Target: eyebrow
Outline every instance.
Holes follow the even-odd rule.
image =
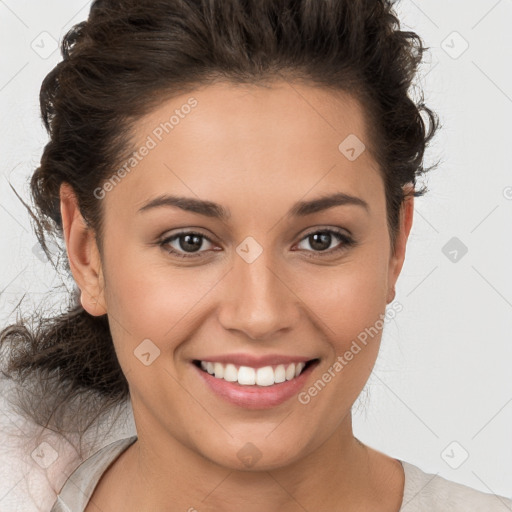
[[[231,217],[230,211],[219,204],[214,202],[182,196],[178,196],[163,194],[145,203],[138,211],[140,213],[159,207],[176,207],[186,211],[226,221]],[[307,201],[299,201],[292,206],[287,214],[288,216],[297,217],[302,217],[338,206],[352,205],[362,207],[368,212],[370,208],[367,202],[360,198],[343,193],[336,193]]]

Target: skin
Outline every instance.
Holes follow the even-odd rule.
[[[106,510],[239,511],[398,511],[402,502],[404,475],[400,462],[359,442],[352,433],[351,407],[367,381],[379,352],[381,331],[306,405],[294,398],[267,410],[249,410],[219,399],[203,384],[190,360],[226,353],[281,354],[321,358],[304,389],[319,379],[365,328],[372,327],[393,299],[395,284],[402,267],[413,216],[413,196],[404,201],[395,251],[391,251],[383,180],[370,153],[361,105],[347,95],[308,85],[276,82],[270,87],[217,83],[168,100],[135,124],[134,147],[139,148],[155,128],[193,95],[199,103],[102,201],[105,209],[104,251],[100,255],[93,232],[87,229],[70,186],[61,186],[61,207],[66,245],[72,273],[82,292],[82,306],[92,315],[108,314],[117,356],[129,384],[138,440],[113,463],[98,484],[86,511]],[[138,213],[144,203],[164,192],[213,201],[230,210],[231,217],[224,221],[166,206]],[[341,191],[365,200],[370,209],[345,204],[300,218],[286,215],[295,202]],[[160,239],[192,228],[207,236],[199,250],[200,257],[187,260],[172,255],[157,244]],[[319,251],[307,236],[327,228],[348,231],[358,244],[346,247],[334,234],[326,251]],[[355,161],[349,161],[337,147],[350,134],[356,134],[368,147]],[[133,353],[142,340],[150,338],[161,354],[147,367]],[[248,264],[235,249],[249,235],[264,249],[256,260]],[[249,441],[261,451],[261,459],[248,470],[236,454]],[[178,238],[170,246],[187,255]]]

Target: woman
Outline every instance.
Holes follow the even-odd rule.
[[[84,393],[102,398],[99,414],[130,399],[137,433],[97,451],[72,473],[57,497],[51,512],[108,510],[209,511],[322,511],[501,510],[512,501],[427,475],[418,468],[364,445],[352,433],[351,407],[367,381],[376,360],[386,315],[398,305],[393,300],[413,219],[414,199],[426,191],[416,189],[416,179],[427,171],[422,165],[424,150],[438,126],[436,114],[407,96],[424,48],[417,34],[400,31],[390,1],[244,1],[238,0],[172,1],[96,0],[87,22],[78,24],[64,39],[63,60],[45,79],[41,92],[42,115],[51,137],[31,184],[40,222],[41,243],[52,229],[64,240],[70,270],[77,285],[74,307],[31,338],[21,326],[5,330],[3,340],[26,340],[27,351],[12,356],[9,373],[29,368],[53,384],[53,404],[66,403]],[[80,416],[92,422],[91,409],[82,408]],[[424,112],[431,123],[428,131],[420,113]]]

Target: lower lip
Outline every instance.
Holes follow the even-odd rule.
[[[222,398],[235,405],[249,409],[268,409],[279,405],[283,403],[299,393],[314,368],[318,364],[318,360],[311,364],[297,377],[287,381],[269,386],[242,385],[217,378],[210,374],[202,370],[193,364],[200,376],[213,392]]]

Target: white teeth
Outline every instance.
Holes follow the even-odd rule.
[[[236,382],[238,379],[238,371],[236,368],[233,364],[227,364],[224,371],[224,377],[223,375],[224,380],[225,380],[229,382]]]
[[[274,377],[275,383],[281,383],[285,381],[286,379],[285,367],[282,364],[277,366],[274,372]]]
[[[214,373],[216,378],[223,378],[224,373],[224,369],[222,364],[217,362],[215,363],[214,364]]]
[[[246,366],[241,366],[238,371],[238,383],[244,385],[254,385],[256,382],[256,373],[254,369]]]
[[[295,376],[295,365],[292,363],[286,368],[285,375],[286,380],[290,380],[294,378]]]
[[[299,376],[302,372],[306,364],[305,362],[291,363],[286,366],[282,364],[277,365],[275,368],[271,366],[267,366],[255,369],[251,367],[241,366],[237,369],[235,365],[230,363],[225,365],[218,362],[210,362],[200,361],[201,368],[217,378],[223,379],[229,382],[237,382],[241,385],[248,385],[269,386],[291,380]]]
[[[271,366],[265,366],[267,367],[258,368],[256,372],[256,384],[260,386],[267,386],[274,385],[275,381],[274,371]]]

